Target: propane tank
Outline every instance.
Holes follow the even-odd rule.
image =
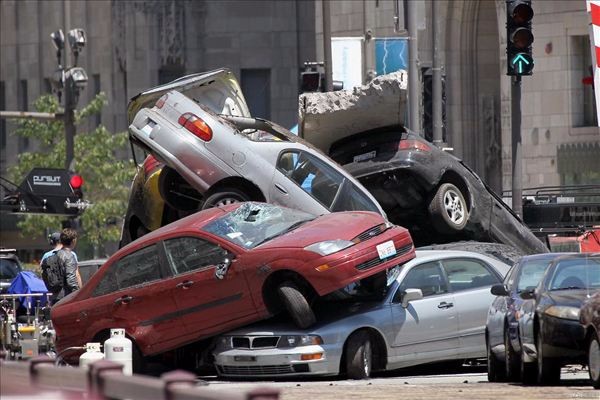
[[[104,353],[105,359],[111,361],[122,364],[124,366],[123,370],[123,374],[128,375],[132,375],[132,344],[131,340],[125,337],[125,329],[111,329],[110,332],[111,337],[104,342]]]
[[[101,344],[94,342],[92,343],[86,343],[86,352],[81,355],[79,359],[79,364],[80,368],[89,368],[89,365],[96,361],[104,359],[104,354],[100,351]]]

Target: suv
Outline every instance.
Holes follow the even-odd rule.
[[[22,267],[20,262],[16,254],[16,249],[0,249],[0,293],[6,293],[12,282],[15,277],[22,271]]]

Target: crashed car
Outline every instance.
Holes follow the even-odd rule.
[[[100,342],[107,338],[110,328],[123,327],[136,346],[137,358],[161,353],[265,318],[286,310],[298,326],[306,327],[316,322],[311,303],[318,298],[356,281],[367,281],[374,286],[385,286],[385,270],[414,258],[415,254],[410,235],[406,229],[392,224],[375,212],[357,211],[333,213],[317,216],[293,209],[265,203],[242,202],[208,209],[179,220],[148,234],[121,249],[108,259],[81,289],[64,298],[52,307],[51,315],[57,336],[57,352],[89,342]]]
[[[386,290],[380,290],[361,283],[344,288],[325,297],[319,308],[322,315],[314,327],[301,330],[280,321],[267,321],[226,333],[219,337],[213,353],[218,375],[230,377],[279,377],[309,375],[331,375],[344,374],[351,379],[367,379],[373,371],[394,369],[435,362],[479,358],[485,355],[484,325],[488,307],[493,298],[489,291],[491,285],[500,282],[509,269],[509,265],[481,254],[461,251],[431,251],[417,251],[417,258],[389,271]]]
[[[317,215],[339,211],[365,210],[385,214],[373,196],[354,178],[326,156],[284,128],[269,121],[251,117],[238,83],[232,73],[224,68],[214,71],[187,76],[139,94],[131,100],[128,111],[130,122],[129,131],[131,142],[153,155],[162,165],[158,174],[152,179],[150,171],[144,170],[134,182],[132,193],[149,193],[141,188],[150,186],[146,178],[155,180],[150,193],[157,193],[170,210],[147,211],[140,208],[140,198],[145,195],[132,195],[122,241],[123,245],[153,228],[150,223],[163,225],[189,213],[215,206],[251,200],[283,205]]]
[[[404,74],[398,73],[375,78],[369,85],[349,91],[338,91],[326,93],[308,93],[301,95],[300,104],[301,124],[300,136],[312,143],[351,173],[378,201],[390,220],[409,229],[417,246],[466,240],[499,242],[512,246],[528,254],[548,252],[547,247],[535,236],[515,213],[460,159],[404,127],[402,118],[406,95]]]

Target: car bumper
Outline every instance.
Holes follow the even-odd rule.
[[[585,356],[586,352],[586,348],[584,330],[579,321],[551,317],[545,316],[542,325],[542,335],[544,348],[543,355],[552,358],[571,359],[576,360]]]
[[[330,358],[325,346],[313,345],[287,349],[280,349],[276,348],[256,350],[232,349],[215,354],[215,366],[219,375],[226,377],[262,377],[326,375],[339,374],[339,356]],[[320,358],[313,360],[303,360],[303,355],[305,358],[316,357],[321,354]]]

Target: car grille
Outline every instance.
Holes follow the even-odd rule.
[[[253,366],[239,366],[221,365],[216,366],[222,374],[231,375],[247,376],[248,375],[267,375],[286,374],[295,372],[291,365],[275,365]]]
[[[280,337],[278,336],[273,336],[259,337],[261,336],[253,337],[235,337],[235,336],[231,338],[231,343],[233,348],[251,349],[268,348],[272,348],[276,347]]]
[[[366,270],[374,267],[388,261],[399,257],[405,254],[410,251],[413,245],[412,243],[397,249],[396,254],[390,257],[384,259],[380,259],[379,257],[375,258],[360,264],[356,266],[356,269],[361,270]]]
[[[379,235],[385,231],[387,229],[385,224],[381,224],[379,225],[374,227],[362,233],[353,239],[352,242],[357,243],[367,240]]]

